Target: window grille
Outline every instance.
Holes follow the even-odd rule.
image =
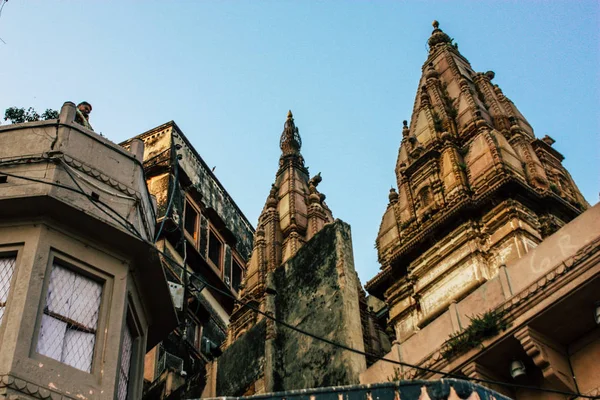
[[[166,351],[162,345],[159,345],[158,352],[158,360],[156,364],[155,378],[161,377],[160,376],[167,368],[176,372],[181,372],[183,369],[183,359],[180,358]]]
[[[6,306],[7,301],[11,282],[15,267],[16,259],[15,257],[0,257],[0,324],[1,324]]]
[[[131,362],[133,350],[133,338],[129,327],[126,323],[124,333],[122,349],[121,360],[119,371],[118,398],[118,400],[126,400],[128,392],[130,376]]]
[[[93,356],[102,291],[101,284],[59,265],[53,264],[45,305],[40,328],[37,349],[39,353],[76,368],[87,372],[91,372]]]

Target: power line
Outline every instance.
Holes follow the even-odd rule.
[[[437,374],[441,374],[446,377],[464,380],[469,380],[477,382],[532,390],[585,398],[595,399],[598,397],[573,393],[559,390],[549,389],[545,389],[532,386],[489,380],[465,376],[415,365],[382,357],[374,354],[363,351],[332,341],[309,332],[280,320],[269,314],[262,311],[254,306],[239,299],[230,293],[219,288],[209,283],[200,276],[196,274],[191,275],[199,280],[205,287],[208,287],[226,296],[231,298],[237,303],[254,311],[272,321],[294,331],[339,348],[365,356],[374,358],[378,360],[387,362],[398,365],[412,368],[426,372]],[[159,253],[168,259],[180,268],[184,268],[175,260],[157,248]]]
[[[344,345],[314,334],[280,320],[269,314],[264,312],[250,304],[239,299],[229,292],[223,290],[209,283],[197,274],[191,274],[191,277],[198,279],[204,286],[209,288],[230,298],[235,302],[265,317],[280,325],[299,333],[338,348],[368,357],[393,364],[413,368],[422,371],[457,379],[502,386],[564,395],[568,396],[592,399],[598,399],[598,396],[587,395],[552,389],[546,389],[538,387],[465,376],[411,364],[386,358]],[[53,182],[49,182],[33,178],[21,176],[0,171],[0,175],[4,175],[35,182],[63,188],[84,195],[89,201],[100,203],[108,208],[131,225],[132,224],[106,204],[95,199],[83,191],[64,185]],[[132,233],[140,240],[150,245],[160,254],[176,266],[187,272],[187,268],[161,250],[157,248],[155,244],[142,237],[134,226]],[[204,290],[195,288],[194,284],[190,281],[190,285],[197,291]]]
[[[140,239],[146,241],[132,224],[109,205],[97,199],[81,190],[79,190],[69,186],[54,182],[50,182],[34,178],[8,173],[9,172],[0,171],[0,175],[4,175],[16,178],[57,187],[76,193],[81,194],[94,204],[98,203],[104,206],[117,216],[121,218],[126,224],[118,220],[115,216],[111,215],[101,208],[98,208],[102,211],[117,223],[131,233]]]

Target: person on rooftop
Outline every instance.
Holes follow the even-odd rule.
[[[93,129],[89,122],[89,115],[92,110],[92,105],[84,100],[83,102],[79,103],[76,111],[75,122],[83,126],[88,129],[93,131]]]

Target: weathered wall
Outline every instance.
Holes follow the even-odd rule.
[[[261,377],[263,373],[263,369],[265,362],[265,348],[266,326],[265,319],[254,326],[237,340],[219,357],[218,362],[216,390],[217,395],[222,396],[239,396],[243,395],[248,387]]]
[[[600,205],[599,203],[547,238],[523,257],[500,268],[499,273],[459,302],[450,304],[447,309],[429,324],[410,336],[395,343],[391,351],[384,357],[417,365],[433,365],[434,369],[459,370],[460,363],[477,354],[474,350],[452,361],[451,368],[442,363],[430,364],[435,360],[443,360],[439,355],[440,348],[450,335],[459,332],[470,324],[470,317],[482,314],[488,310],[506,308],[512,304],[520,304],[537,293],[539,297],[538,303],[529,303],[526,312],[518,312],[511,321],[509,329],[490,341],[488,347],[514,335],[515,331],[551,309],[550,304],[557,304],[573,297],[583,290],[585,282],[595,283],[581,274],[587,270],[590,277],[597,279],[600,264],[595,261],[584,267],[577,263],[587,255],[597,254],[600,234]],[[600,372],[595,368],[600,351],[600,345],[597,339],[600,328],[596,327],[582,338],[570,337],[560,344],[568,346],[572,365],[581,393],[600,393]],[[361,375],[361,383],[384,382],[394,375],[394,365],[379,360]],[[572,275],[559,289],[545,287],[562,277]],[[584,313],[586,320],[591,321],[593,314],[593,300],[583,304],[590,309]],[[567,325],[577,325],[583,323],[575,318]],[[577,267],[565,272],[567,266],[573,266],[574,262]],[[519,399],[530,398],[518,394]],[[542,322],[538,322],[536,327],[544,326]],[[555,327],[549,331],[560,330]]]
[[[358,294],[358,284],[354,268],[350,230],[350,226],[338,220],[334,223],[327,225],[299,250],[294,257],[274,272],[274,280],[276,287],[276,316],[282,321],[319,336],[354,348],[363,349]],[[275,390],[287,390],[331,386],[358,383],[360,372],[366,368],[364,357],[340,349],[283,327],[279,326],[277,330],[276,348],[279,355],[279,365],[275,374]]]
[[[172,146],[181,146],[176,153],[182,156],[179,161],[180,175],[186,174],[197,193],[206,207],[212,209],[224,223],[227,228],[236,238],[236,250],[244,259],[248,259],[252,249],[252,243],[254,231],[253,227],[204,161],[175,123],[171,121],[135,137],[144,141],[144,168],[154,167],[161,165],[170,166],[174,161],[175,153]],[[148,185],[151,191],[157,198],[158,204],[158,216],[164,214],[169,196],[167,194],[170,190],[169,175],[164,173],[149,178]],[[173,206],[178,211],[179,215],[183,215],[183,207],[182,198],[177,198]],[[129,148],[130,140],[120,144],[125,148]]]
[[[201,194],[203,203],[209,208],[213,209],[237,239],[236,246],[236,250],[244,259],[248,259],[252,250],[252,243],[254,234],[254,230],[235,203],[212,172],[186,138],[179,132],[173,132],[173,144],[180,144],[183,148],[178,152],[184,156],[180,161],[181,169],[187,174],[196,190]]]

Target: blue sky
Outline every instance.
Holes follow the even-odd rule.
[[[95,129],[116,143],[168,121],[175,120],[248,217],[255,225],[277,170],[279,151],[278,143],[288,109],[292,109],[303,140],[302,152],[312,174],[322,172],[321,190],[335,216],[351,223],[356,267],[363,283],[379,271],[374,243],[390,187],[395,184],[394,168],[401,136],[402,120],[410,118],[433,19],[440,20],[440,27],[458,42],[461,53],[470,61],[475,71],[495,71],[495,81],[524,114],[540,138],[547,134],[556,140],[554,147],[566,157],[565,164],[589,202],[595,205],[600,189],[599,117],[600,9],[598,1],[236,1],[8,1],[0,17],[0,59],[0,110],[13,106],[58,109],[65,100],[91,102],[94,108],[90,120]]]

